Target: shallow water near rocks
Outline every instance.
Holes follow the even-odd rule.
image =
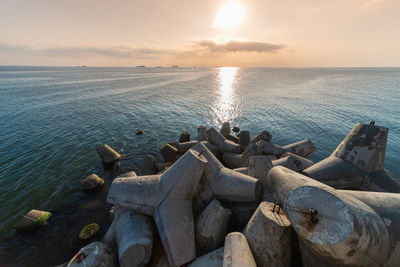
[[[124,156],[120,166],[125,170],[137,170],[145,157],[154,156],[160,162],[159,147],[164,141],[178,141],[181,131],[186,130],[194,136],[199,125],[220,127],[223,121],[230,121],[232,127],[236,125],[254,135],[263,130],[268,130],[273,135],[272,142],[283,146],[309,137],[318,148],[309,158],[317,162],[330,154],[357,122],[367,123],[375,119],[376,125],[389,127],[389,134],[385,162],[385,168],[400,178],[400,68],[331,68],[315,69],[233,68],[115,68],[37,67],[0,67],[0,266],[51,266],[67,261],[84,245],[95,240],[100,240],[110,223],[109,208],[105,202],[108,187],[115,175],[104,170],[95,150],[96,145],[106,143]],[[20,215],[32,209],[48,210],[53,213],[48,225],[33,233],[22,235],[12,230],[12,226]],[[96,173],[106,181],[104,187],[94,192],[82,192],[79,180],[92,173]],[[100,224],[100,230],[91,241],[83,242],[77,237],[82,227],[93,222]],[[136,135],[137,130],[143,130],[143,135]]]

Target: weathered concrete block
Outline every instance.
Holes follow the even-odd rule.
[[[239,144],[243,146],[248,146],[250,142],[250,132],[248,131],[241,131],[239,137]]]
[[[215,128],[211,127],[207,132],[208,141],[212,144],[213,144],[221,148],[223,147],[223,144],[226,139],[222,134],[218,132]]]
[[[153,240],[153,225],[151,217],[133,211],[129,211],[119,207],[116,210],[116,237],[118,249],[119,262],[121,267],[145,266],[149,262],[152,250]]]
[[[189,149],[198,143],[200,141],[195,140],[194,141],[190,141],[181,143],[179,143],[177,149],[178,153],[182,154],[186,153]]]
[[[220,202],[218,200],[214,199],[204,210],[197,219],[195,223],[195,227],[196,247],[199,254],[200,255],[204,254],[213,250],[223,245],[224,241],[227,231],[231,215],[231,211],[221,206]]]
[[[66,267],[112,267],[117,266],[115,262],[112,254],[108,254],[104,246],[101,242],[93,242],[82,248],[79,251],[71,260]]]
[[[250,157],[249,162],[248,171],[248,175],[256,178],[261,181],[262,185],[263,185],[264,191],[271,192],[271,189],[268,180],[268,174],[273,165],[271,161],[268,156],[264,156],[262,155],[260,156],[254,156]]]
[[[112,184],[108,194],[107,201],[115,205],[119,205],[147,215],[153,215],[159,233],[169,262],[172,265],[178,266],[188,262],[194,259],[196,255],[192,206],[192,199],[207,162],[206,157],[191,149],[186,153],[165,172],[161,175],[145,176],[130,178],[115,179]]]
[[[386,223],[374,210],[363,202],[347,194],[340,193],[331,187],[298,173],[283,167],[278,166],[271,169],[269,176],[272,185],[280,200],[284,205],[285,213],[295,231],[313,253],[318,254],[326,263],[338,266],[379,266],[384,264],[388,259],[390,252],[390,244],[389,233]]]
[[[103,185],[104,184],[104,180],[96,175],[97,174],[92,174],[88,176],[80,181],[81,187],[82,185],[83,190],[91,190],[99,187]]]
[[[189,142],[190,140],[190,133],[187,131],[183,131],[181,134],[179,141],[181,143],[185,142]]]
[[[164,157],[165,161],[170,162],[174,162],[178,154],[177,148],[168,143],[165,143],[160,150],[161,155]]]
[[[282,209],[278,209],[273,203],[261,202],[259,206],[244,229],[243,232],[249,244],[258,267],[268,266],[275,267],[282,266],[280,267],[291,266],[291,230],[290,223],[284,214]]]
[[[144,160],[139,172],[140,172],[140,175],[152,175],[157,173],[156,161],[154,158],[150,157],[146,157]]]
[[[266,155],[273,155],[279,158],[280,156],[286,152],[283,148],[279,146],[263,140],[261,140],[256,143],[256,144],[261,152]]]
[[[317,149],[313,143],[308,139],[304,139],[306,140],[299,141],[295,143],[283,146],[282,148],[287,152],[290,152],[294,154],[298,155],[302,157],[305,157],[313,152]]]
[[[193,262],[188,265],[188,267],[222,267],[223,263],[224,253],[224,246],[220,248],[215,250],[197,258]]]
[[[272,137],[272,135],[267,131],[263,131],[261,132],[255,136],[250,140],[250,143],[255,143],[261,140],[263,140],[269,142],[271,141]]]
[[[274,160],[272,161],[272,165],[275,166],[282,166],[292,170],[295,171],[299,172],[305,169],[306,169],[314,164],[312,161],[297,155],[293,154],[290,152],[286,152],[280,159]]]
[[[205,141],[209,140],[207,138],[207,131],[205,126],[202,125],[198,127],[197,136],[197,140],[200,141]]]
[[[20,218],[14,226],[18,231],[22,232],[26,232],[37,229],[46,224],[52,213],[33,209],[26,214],[20,217]]]
[[[257,267],[248,243],[245,236],[241,233],[237,232],[233,232],[228,234],[225,239],[224,252],[223,267],[241,267],[245,266],[250,267]]]
[[[304,172],[314,179],[334,187],[342,189],[356,188],[362,190],[400,193],[400,182],[392,175],[384,169],[384,161],[386,146],[388,130],[387,128],[363,124],[358,123],[329,157],[319,162],[304,170]]]
[[[222,125],[220,132],[223,136],[227,137],[227,135],[231,133],[231,129],[230,124],[229,122],[224,122]]]
[[[238,202],[252,202],[260,199],[262,192],[262,184],[256,179],[224,167],[218,160],[207,148],[203,143],[199,143],[192,148],[192,149],[202,154],[207,159],[208,163],[204,173],[205,179],[215,198]],[[211,200],[204,200],[208,203]]]
[[[111,163],[120,159],[120,154],[115,151],[110,147],[106,144],[103,144],[103,145],[96,148],[96,150],[100,157],[102,161],[103,162],[107,164]]]

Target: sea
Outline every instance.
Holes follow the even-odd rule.
[[[138,171],[145,157],[154,157],[159,162],[163,161],[158,150],[165,141],[177,141],[182,131],[188,131],[194,139],[199,125],[219,128],[225,120],[254,135],[263,130],[269,131],[275,144],[284,145],[309,138],[318,149],[308,158],[316,162],[328,157],[357,122],[368,123],[373,120],[375,124],[389,128],[385,162],[385,168],[395,176],[400,177],[400,68],[236,68],[232,67],[210,68],[188,68],[52,67],[21,67],[1,66],[0,71],[0,266],[52,266],[68,261],[81,247],[94,240],[100,240],[111,221],[108,211],[110,207],[105,202],[108,187],[116,173],[105,171],[95,150],[96,145],[106,143],[122,154],[121,169],[125,171]],[[19,216],[32,209],[47,210],[53,214],[46,226],[31,234],[20,234],[12,228]],[[79,181],[93,172],[105,179],[105,187],[95,192],[83,192]],[[81,241],[76,237],[82,227],[93,222],[100,224],[100,231],[91,241]],[[143,135],[135,134],[142,129]]]

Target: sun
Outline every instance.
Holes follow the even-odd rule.
[[[233,0],[224,4],[219,11],[219,12],[213,22],[214,27],[219,28],[228,29],[232,29],[238,26],[241,22],[243,18],[244,14],[244,10],[242,5],[238,2],[234,0]]]

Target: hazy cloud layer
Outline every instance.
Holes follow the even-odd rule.
[[[203,40],[195,43],[196,46],[210,51],[211,52],[221,52],[225,53],[238,52],[248,52],[269,53],[273,53],[284,48],[286,45],[267,43],[269,42],[246,41],[247,42],[235,41],[231,41],[227,43],[223,44],[218,44],[212,41],[207,40]]]
[[[128,46],[111,46],[105,47],[83,46],[64,46],[56,47],[36,48],[28,46],[20,45],[13,45],[2,42],[0,42],[0,52],[16,53],[33,55],[40,56],[65,57],[77,57],[100,56],[110,57],[117,58],[130,58],[134,57],[145,58],[149,58],[168,52],[159,49],[149,48],[140,48]]]

